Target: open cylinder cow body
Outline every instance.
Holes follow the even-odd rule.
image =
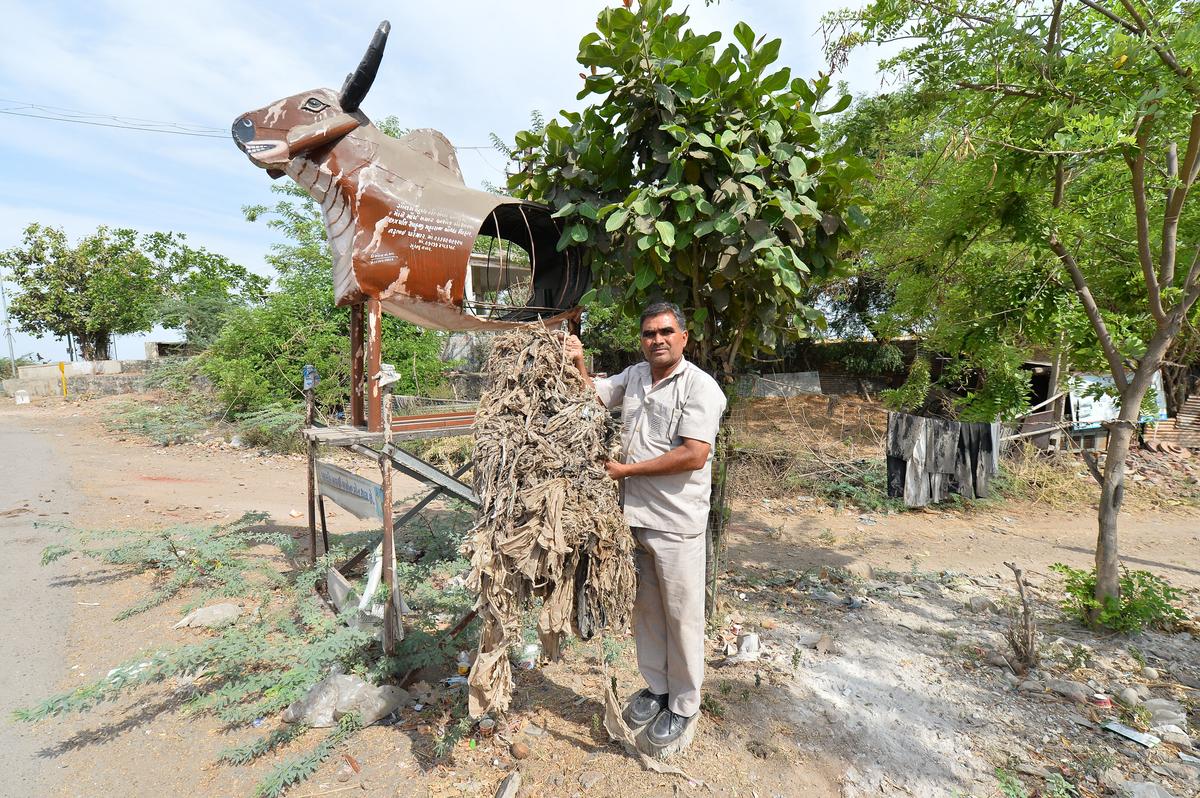
[[[524,322],[557,320],[572,314],[589,284],[590,272],[577,246],[557,251],[561,230],[547,207],[466,187],[452,144],[437,130],[417,130],[397,139],[380,132],[358,108],[377,71],[390,25],[382,23],[357,71],[349,76],[340,93],[325,88],[300,93],[239,117],[233,124],[233,138],[250,160],[276,178],[286,173],[321,205],[333,260],[334,300],[339,305],[358,304],[375,298],[386,312],[425,327],[450,330],[501,328]],[[487,235],[500,243],[487,254],[472,256],[478,237]],[[510,250],[505,241],[525,252],[517,262],[502,256]],[[510,298],[518,291],[526,296],[515,302]]]

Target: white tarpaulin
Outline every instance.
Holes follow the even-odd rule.
[[[1099,428],[1103,422],[1116,419],[1120,413],[1119,401],[1113,390],[1114,386],[1111,376],[1088,374],[1074,375],[1070,381],[1070,396],[1074,414],[1074,429],[1083,430]],[[1155,372],[1151,385],[1156,397],[1157,413],[1153,415],[1142,414],[1140,421],[1145,422],[1167,421],[1167,414],[1161,373]],[[1097,393],[1101,389],[1105,390],[1104,394]]]

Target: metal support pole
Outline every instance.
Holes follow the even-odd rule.
[[[309,533],[309,543],[310,563],[315,564],[316,556],[316,495],[315,478],[316,444],[314,440],[310,438],[307,443],[307,497],[308,503],[307,514]],[[310,366],[306,366],[304,370],[304,391],[306,403],[305,424],[305,429],[311,429],[314,421],[314,381],[310,376],[310,371],[315,375],[315,370]]]
[[[387,585],[388,597],[384,612],[382,637],[384,653],[389,656],[395,653],[397,641],[395,626],[397,619],[397,603],[395,573],[395,551],[392,500],[392,461],[384,452],[379,455],[383,494],[382,584]],[[390,388],[385,385],[382,389],[382,407],[385,450],[391,444],[391,401]],[[380,380],[372,379],[372,394],[379,390]],[[378,375],[378,371],[372,373]]]
[[[367,307],[367,373],[372,376],[369,382],[368,407],[368,431],[375,432],[383,431],[382,412],[382,388],[376,376],[380,373],[382,358],[382,308],[379,299],[369,299]]]
[[[14,380],[18,376],[13,343],[13,338],[11,330],[10,319],[7,306],[6,292],[4,286],[4,281],[0,277],[0,305],[2,308],[4,316],[4,326],[10,361],[11,375]]]
[[[365,409],[364,346],[364,306],[360,303],[350,306],[350,372],[351,380],[350,403],[350,424],[355,427],[364,427],[367,423]]]

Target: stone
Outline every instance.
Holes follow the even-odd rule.
[[[845,599],[839,594],[832,591],[820,589],[816,589],[810,594],[813,599],[827,603],[837,605],[841,605],[845,604]]]
[[[1193,741],[1186,733],[1171,731],[1161,731],[1161,727],[1156,727],[1153,731],[1156,735],[1160,736],[1163,741],[1174,745],[1178,747],[1190,750],[1193,748]]]
[[[342,716],[353,713],[357,714],[363,725],[370,725],[389,715],[412,698],[406,690],[393,685],[375,686],[357,677],[343,674],[332,674],[314,685],[304,697],[292,703],[283,713],[283,721],[289,723],[302,723],[319,728],[332,727]]]
[[[1160,677],[1159,671],[1152,667],[1146,667],[1142,669],[1141,673],[1144,678],[1149,681],[1157,681]]]
[[[527,758],[530,753],[530,749],[528,745],[520,741],[517,741],[512,744],[510,748],[510,752],[514,759],[523,760]]]
[[[1117,786],[1117,794],[1123,798],[1177,798],[1158,784],[1147,782],[1139,782],[1127,781]]]
[[[513,771],[500,784],[495,794],[495,798],[515,798],[520,790],[522,778],[520,771]]]
[[[1087,704],[1091,692],[1086,685],[1070,680],[1053,679],[1046,681],[1045,688],[1078,704]]]
[[[871,565],[867,563],[859,561],[854,561],[842,566],[846,573],[853,577],[864,580],[869,580],[873,578],[873,570]]]
[[[528,724],[523,729],[523,734],[533,737],[540,737],[545,733],[543,729],[538,726],[532,724]]]
[[[1186,712],[1179,703],[1166,699],[1159,698],[1145,701],[1142,706],[1150,713],[1150,720],[1149,725],[1152,727],[1168,725],[1174,725],[1182,728],[1187,726]]]
[[[241,614],[240,606],[230,603],[223,603],[197,609],[189,613],[173,626],[176,628],[220,628],[233,623]]]
[[[1117,693],[1116,698],[1119,703],[1130,708],[1138,706],[1141,702],[1141,698],[1135,688],[1127,687],[1122,689]]]
[[[1002,653],[995,651],[987,651],[984,657],[984,662],[991,666],[1002,669],[1007,669],[1011,667],[1009,661]]]
[[[583,790],[589,790],[604,778],[604,774],[599,771],[593,770],[588,770],[580,774],[578,781]]]
[[[1045,685],[1041,682],[1037,680],[1025,680],[1020,683],[1018,689],[1023,692],[1041,692],[1045,689]]]
[[[1115,792],[1119,789],[1120,785],[1124,784],[1126,780],[1124,773],[1115,768],[1107,768],[1101,775],[1099,780],[1102,785]]]
[[[998,612],[998,607],[989,597],[981,595],[970,596],[964,604],[965,608],[969,611],[976,614],[980,614],[988,612]]]

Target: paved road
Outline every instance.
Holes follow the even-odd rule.
[[[57,784],[59,770],[54,760],[37,755],[50,742],[47,734],[38,728],[15,723],[10,717],[12,709],[29,704],[55,691],[63,676],[69,624],[74,604],[72,587],[62,579],[69,569],[64,562],[45,567],[39,566],[41,549],[61,536],[53,530],[34,527],[35,521],[67,520],[62,511],[77,512],[79,505],[68,485],[68,465],[54,457],[51,431],[31,431],[29,419],[11,409],[0,409],[0,626],[3,662],[0,666],[0,796],[27,797],[48,795]]]

